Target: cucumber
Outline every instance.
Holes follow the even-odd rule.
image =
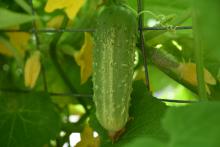
[[[93,98],[96,108],[96,116],[98,120],[102,127],[106,129],[110,134],[114,134],[124,128],[128,120],[129,115],[130,95],[132,91],[132,82],[134,62],[135,48],[137,29],[137,24],[136,15],[128,8],[120,4],[112,4],[107,6],[101,11],[97,20],[97,26],[96,31],[94,35],[94,39],[95,47],[93,51],[93,89],[94,93]]]

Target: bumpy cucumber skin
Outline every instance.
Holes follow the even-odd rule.
[[[95,47],[93,51],[93,86],[94,94],[93,98],[96,108],[96,116],[102,127],[112,133],[116,132],[120,130],[125,126],[129,116],[130,95],[132,90],[132,81],[133,73],[135,48],[137,28],[137,23],[135,14],[131,10],[124,6],[119,5],[115,5],[117,4],[106,7],[101,13],[97,20],[97,28],[94,37]]]

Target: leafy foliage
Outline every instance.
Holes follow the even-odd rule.
[[[91,56],[94,45],[92,44],[94,32],[96,28],[96,19],[102,9],[110,3],[103,0],[52,0],[32,1],[24,0],[6,1],[0,0],[0,133],[0,145],[8,147],[24,147],[61,146],[68,144],[74,146],[70,140],[72,133],[80,133],[81,139],[77,146],[83,147],[91,145],[96,147],[100,146],[141,147],[193,147],[197,146],[206,147],[218,147],[220,143],[218,138],[220,134],[220,118],[218,114],[220,106],[218,101],[220,96],[220,54],[218,37],[220,32],[218,28],[220,23],[220,4],[218,0],[209,1],[205,0],[162,0],[142,0],[144,20],[144,27],[155,27],[164,28],[160,30],[144,30],[144,38],[151,91],[147,91],[145,84],[145,72],[143,68],[143,59],[139,39],[136,45],[135,64],[132,98],[129,112],[130,118],[125,128],[119,134],[117,140],[113,143],[104,129],[100,125],[95,116],[95,106],[92,100],[93,87],[92,78],[92,60]],[[209,93],[208,99],[212,101],[194,103],[190,104],[168,103],[161,102],[161,98],[173,101],[182,100],[197,100],[203,98],[198,93],[198,87],[207,87],[203,92]],[[138,2],[134,0],[123,1],[133,12],[137,11]],[[25,64],[36,52],[40,54],[40,58],[32,61],[27,70]],[[176,26],[192,26],[193,30],[177,30]],[[197,82],[198,73],[204,75],[204,83]],[[203,67],[204,71],[196,72],[196,66]],[[94,138],[93,131],[98,131],[99,136]],[[76,114],[79,120],[70,120]],[[205,60],[198,62],[195,56]],[[200,52],[195,53],[195,49]]]
[[[129,144],[124,145],[126,146],[133,147],[138,146],[142,147],[146,146],[159,147],[165,146],[174,147],[183,147],[187,146],[192,147],[196,145],[203,147],[211,146],[214,147],[218,147],[220,142],[217,138],[218,135],[220,135],[220,129],[218,126],[219,122],[220,124],[220,119],[219,115],[215,112],[219,111],[220,106],[220,102],[211,102],[207,103],[200,103],[189,106],[178,108],[169,108],[163,120],[163,125],[166,130],[170,135],[170,139],[168,143],[163,143],[154,139],[145,137],[140,138],[136,139]],[[205,120],[203,119],[206,118]]]
[[[0,19],[1,23],[0,26],[1,30],[3,28],[10,27],[21,24],[28,22],[29,22],[34,19],[34,17],[30,15],[26,14],[19,13],[15,12],[2,8],[0,8]]]
[[[0,94],[0,132],[5,132],[0,135],[0,141],[2,146],[26,147],[31,146],[38,147],[48,143],[49,139],[55,138],[60,128],[60,118],[58,113],[55,107],[51,102],[47,93],[37,93],[31,92],[33,93],[19,95],[8,93]]]

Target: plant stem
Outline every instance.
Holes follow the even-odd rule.
[[[78,92],[74,87],[68,77],[67,77],[60,64],[58,61],[57,53],[57,49],[56,47],[59,40],[62,34],[62,32],[58,33],[57,33],[53,39],[50,44],[49,51],[52,61],[57,71],[63,80],[64,82],[73,94],[74,93],[78,93]],[[81,99],[77,97],[76,96],[77,101],[81,104],[82,104],[84,108],[86,111],[87,113],[88,109],[86,103]],[[67,16],[65,16],[63,22],[61,26],[62,29],[65,28],[68,22],[68,20]]]
[[[198,25],[197,18],[198,20],[197,16],[198,17],[196,10],[194,10],[193,17],[193,25],[194,29],[193,30],[193,34],[195,38],[195,57],[196,65],[197,75],[198,87],[198,91],[200,99],[203,101],[207,100],[206,88],[204,77],[204,70],[203,55],[203,51],[201,39],[201,35],[199,35],[200,33],[198,29],[199,23]]]

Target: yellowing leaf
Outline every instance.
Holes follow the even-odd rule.
[[[94,137],[93,134],[93,129],[88,126],[90,125],[86,125],[82,133],[81,134],[81,141],[78,143],[77,143],[75,147],[99,147],[100,141],[98,137]]]
[[[40,73],[41,68],[40,57],[40,53],[39,51],[35,51],[27,60],[25,64],[24,72],[25,86],[30,87],[28,88],[33,88],[35,85],[37,80]]]
[[[26,50],[28,46],[28,42],[31,36],[29,33],[21,32],[11,32],[6,34],[9,38],[9,40],[13,47],[17,49],[20,56],[23,58]],[[0,53],[4,55],[11,56],[13,56],[14,55],[12,51],[3,44],[0,41]]]
[[[45,11],[48,12],[52,12],[57,9],[64,9],[65,12],[69,18],[69,19],[73,20],[80,9],[83,5],[85,1],[86,0],[48,0],[46,5],[45,7]]]
[[[180,77],[187,82],[195,86],[199,85],[198,84],[197,79],[196,68],[196,64],[192,63],[180,63],[179,68],[178,66],[177,70],[180,74]],[[204,69],[204,79],[206,84],[214,85],[216,84],[216,80],[215,79],[207,69]],[[206,90],[209,95],[210,93],[210,91],[208,85],[206,85]]]
[[[85,83],[91,75],[92,73],[92,55],[93,43],[91,35],[89,33],[85,33],[85,38],[84,43],[80,50],[80,51],[74,53],[74,57],[76,61],[76,63],[80,66],[81,80],[81,84]]]

